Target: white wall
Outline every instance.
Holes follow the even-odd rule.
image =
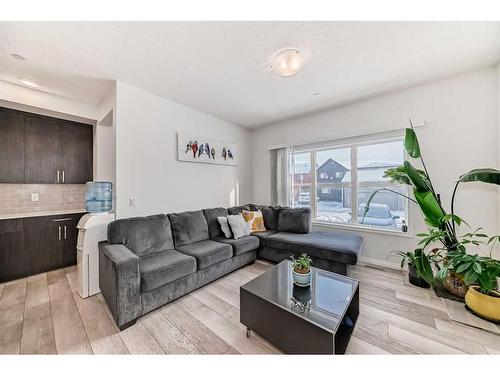
[[[116,104],[116,83],[106,95],[99,106],[97,114],[98,121],[95,128],[94,143],[94,181],[109,181],[115,184],[116,176],[116,136],[115,132],[116,128],[115,120]]]
[[[250,174],[250,131],[126,84],[118,82],[116,94],[116,177],[117,217],[124,217],[198,209],[216,206],[228,206],[249,201],[251,197]],[[236,167],[232,166],[177,162],[176,134],[179,130],[212,138],[238,143],[240,155],[240,165]],[[129,197],[135,197],[138,205],[134,208],[129,207]]]
[[[486,167],[498,167],[499,159],[496,112],[496,76],[498,72],[493,68],[477,71],[432,84],[382,96],[354,104],[257,129],[252,132],[253,200],[257,203],[270,203],[270,159],[268,148],[273,145],[283,144],[294,145],[393,130],[406,127],[410,116],[418,124],[426,122],[426,126],[417,130],[426,163],[436,188],[441,194],[445,207],[449,207],[454,182],[458,176],[473,168]],[[461,186],[456,201],[456,213],[468,220],[473,227],[483,226],[487,232],[493,235],[499,229],[498,187],[475,183]],[[364,257],[384,262],[389,251],[411,249],[417,244],[415,238],[358,232],[364,239]],[[416,208],[412,207],[408,216],[413,234],[425,230],[421,216]]]

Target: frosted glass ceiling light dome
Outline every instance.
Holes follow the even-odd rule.
[[[272,66],[274,72],[282,76],[288,77],[293,75],[300,71],[304,67],[305,61],[304,55],[300,51],[296,49],[288,49],[278,53],[274,58]]]

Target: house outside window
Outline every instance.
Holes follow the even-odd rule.
[[[294,174],[290,188],[291,206],[296,207],[311,207],[314,222],[355,226],[394,231],[401,231],[403,221],[407,222],[407,202],[405,198],[392,192],[384,191],[379,192],[372,201],[369,211],[365,214],[366,203],[371,194],[375,191],[382,188],[388,188],[400,194],[407,194],[408,190],[406,185],[391,183],[384,175],[386,169],[402,165],[405,157],[403,139],[399,138],[393,138],[373,141],[354,142],[350,144],[339,146],[322,145],[321,148],[302,149],[292,152],[290,171]]]

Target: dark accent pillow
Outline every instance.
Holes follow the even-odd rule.
[[[230,215],[234,215],[241,214],[243,210],[250,211],[251,211],[250,207],[248,205],[245,205],[241,206],[236,206],[228,208],[228,211]]]
[[[108,242],[111,244],[122,244],[128,248],[138,256],[143,256],[174,249],[174,245],[170,222],[165,214],[160,214],[144,217],[138,217],[116,220],[109,224],[107,230]]]
[[[302,234],[309,233],[310,229],[311,214],[311,210],[308,208],[283,208],[279,210],[278,225],[278,231],[297,233]]]
[[[258,211],[262,209],[263,207],[267,207],[266,206],[253,204],[246,204],[250,209],[250,211]]]
[[[172,213],[168,215],[170,219],[171,223],[175,247],[183,246],[209,239],[209,232],[207,223],[202,211],[187,211],[189,212],[176,213]]]
[[[222,232],[220,224],[217,218],[220,217],[225,217],[229,214],[227,208],[218,207],[220,208],[204,209],[203,214],[207,222],[209,233],[211,239],[222,236],[224,237],[224,233]]]
[[[260,211],[261,209],[262,215],[263,213],[264,224],[267,230],[274,230],[274,231],[278,230],[278,222],[280,207],[278,206],[261,206]]]

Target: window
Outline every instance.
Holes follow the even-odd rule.
[[[384,175],[386,169],[395,167],[404,163],[404,147],[402,139],[388,139],[369,142],[361,142],[338,146],[322,146],[321,148],[301,149],[292,153],[290,170],[292,174],[290,191],[291,203],[292,207],[310,207],[315,221],[334,224],[342,224],[360,226],[397,231],[401,230],[403,221],[407,222],[407,202],[405,198],[393,192],[383,191],[379,192],[372,201],[369,210],[365,213],[366,202],[373,192],[382,188],[388,188],[398,193],[407,194],[407,186],[391,183]]]

